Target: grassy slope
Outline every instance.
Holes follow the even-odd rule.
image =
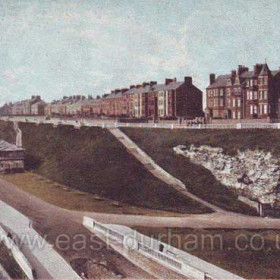
[[[86,192],[80,191],[55,182],[40,175],[32,172],[23,172],[25,173],[7,174],[0,175],[0,179],[2,178],[20,188],[28,193],[40,198],[49,203],[65,209],[80,211],[120,214],[142,215],[157,216],[184,216],[184,214],[168,211],[170,212],[149,209],[141,207],[138,207],[118,202]]]
[[[280,279],[279,264],[280,259],[279,248],[279,231],[273,230],[240,230],[206,229],[202,230],[186,229],[146,228],[140,227],[136,229],[146,235],[153,237],[198,257],[234,273],[247,279]],[[211,239],[215,241],[211,245]],[[263,246],[261,242],[261,237],[263,240]]]
[[[210,171],[201,166],[196,165],[190,162],[187,158],[177,155],[173,152],[173,147],[182,144],[208,145],[216,147],[223,147],[227,153],[234,154],[239,149],[261,149],[268,150],[278,156],[280,155],[280,145],[279,140],[280,132],[273,130],[179,130],[123,128],[122,130],[156,161],[162,167],[176,177],[184,182],[189,190],[196,195],[221,207],[228,210],[244,213],[252,213],[252,210],[244,204],[236,200],[236,194],[217,181]]]
[[[23,145],[26,150],[26,167],[52,180],[86,192],[94,193],[111,199],[134,205],[155,209],[188,213],[201,213],[209,212],[209,210],[197,203],[185,197],[147,172],[139,162],[133,158],[119,142],[106,130],[99,128],[84,128],[77,130],[70,126],[66,126],[55,128],[49,125],[44,125],[36,126],[32,124],[21,123],[20,126],[23,132]],[[5,137],[4,133],[0,132],[0,136]]]
[[[16,134],[13,127],[13,123],[9,122],[0,121],[0,139],[3,140],[10,142],[8,143],[14,143],[15,145],[16,138]]]

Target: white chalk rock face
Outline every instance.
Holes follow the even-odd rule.
[[[217,180],[226,186],[235,189],[241,194],[246,196],[251,199],[257,200],[263,203],[267,203],[274,204],[275,202],[280,201],[280,183],[279,178],[280,174],[279,159],[273,157],[271,153],[257,150],[247,150],[243,152],[239,151],[235,156],[226,155],[222,148],[216,148],[205,146],[196,147],[192,145],[188,148],[182,145],[180,145],[174,148],[175,153],[183,155],[188,158],[194,163],[202,166],[210,170]]]

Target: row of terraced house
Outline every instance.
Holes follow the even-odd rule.
[[[144,119],[176,119],[180,118],[189,119],[193,119],[197,117],[205,116],[208,122],[227,120],[237,121],[241,119],[253,121],[273,121],[280,118],[280,69],[271,71],[267,63],[255,65],[251,72],[247,66],[239,65],[237,70],[232,70],[230,74],[221,75],[216,77],[215,74],[210,74],[210,81],[209,85],[206,89],[206,108],[203,113],[203,104],[202,91],[195,86],[192,81],[192,77],[187,76],[180,82],[175,79],[165,79],[165,83],[159,84],[154,81],[146,82],[136,85],[132,85],[126,88],[112,90],[110,94],[105,94],[101,97],[94,98],[91,96],[76,95],[67,97],[48,103],[41,100],[40,96],[34,96],[30,99],[11,104],[4,105],[1,110],[1,115],[35,115],[58,116],[71,116],[122,117]]]
[[[112,90],[110,94],[105,94],[101,97],[95,98],[91,96],[76,95],[62,98],[61,100],[57,100],[50,103],[43,103],[38,95],[30,99],[4,106],[6,115],[35,115],[58,116],[97,116],[137,118],[150,118],[175,119],[177,118],[192,119],[203,116],[202,103],[202,91],[197,88],[193,83],[191,77],[186,77],[180,82],[175,79],[165,79],[165,83],[159,85],[156,81],[147,82],[137,85],[132,85],[128,88],[125,88]],[[35,104],[42,105],[43,110],[39,109],[35,112]]]

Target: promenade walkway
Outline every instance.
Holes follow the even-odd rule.
[[[113,128],[123,127],[144,128],[169,129],[233,129],[280,129],[280,123],[251,123],[217,124],[206,124],[190,125],[174,123],[121,123],[116,121],[104,119],[88,119],[78,118],[74,119],[58,118],[52,118],[47,121],[45,117],[37,116],[30,117],[17,116],[12,117],[0,117],[0,120],[7,121],[27,122],[31,123],[44,124],[53,124],[54,126],[61,125],[71,125],[77,128],[84,126],[92,127]]]

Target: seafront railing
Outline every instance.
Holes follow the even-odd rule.
[[[113,122],[98,120],[89,120],[79,119],[75,120],[71,119],[63,119],[53,118],[49,120],[41,117],[40,118],[32,117],[0,117],[0,120],[7,121],[13,121],[33,123],[40,124],[51,124],[55,126],[62,125],[71,125],[77,127],[87,126],[90,127],[113,128],[129,127],[136,128],[147,128],[170,129],[280,129],[280,123],[245,123],[223,124],[200,124],[192,125],[173,123],[131,123]]]

